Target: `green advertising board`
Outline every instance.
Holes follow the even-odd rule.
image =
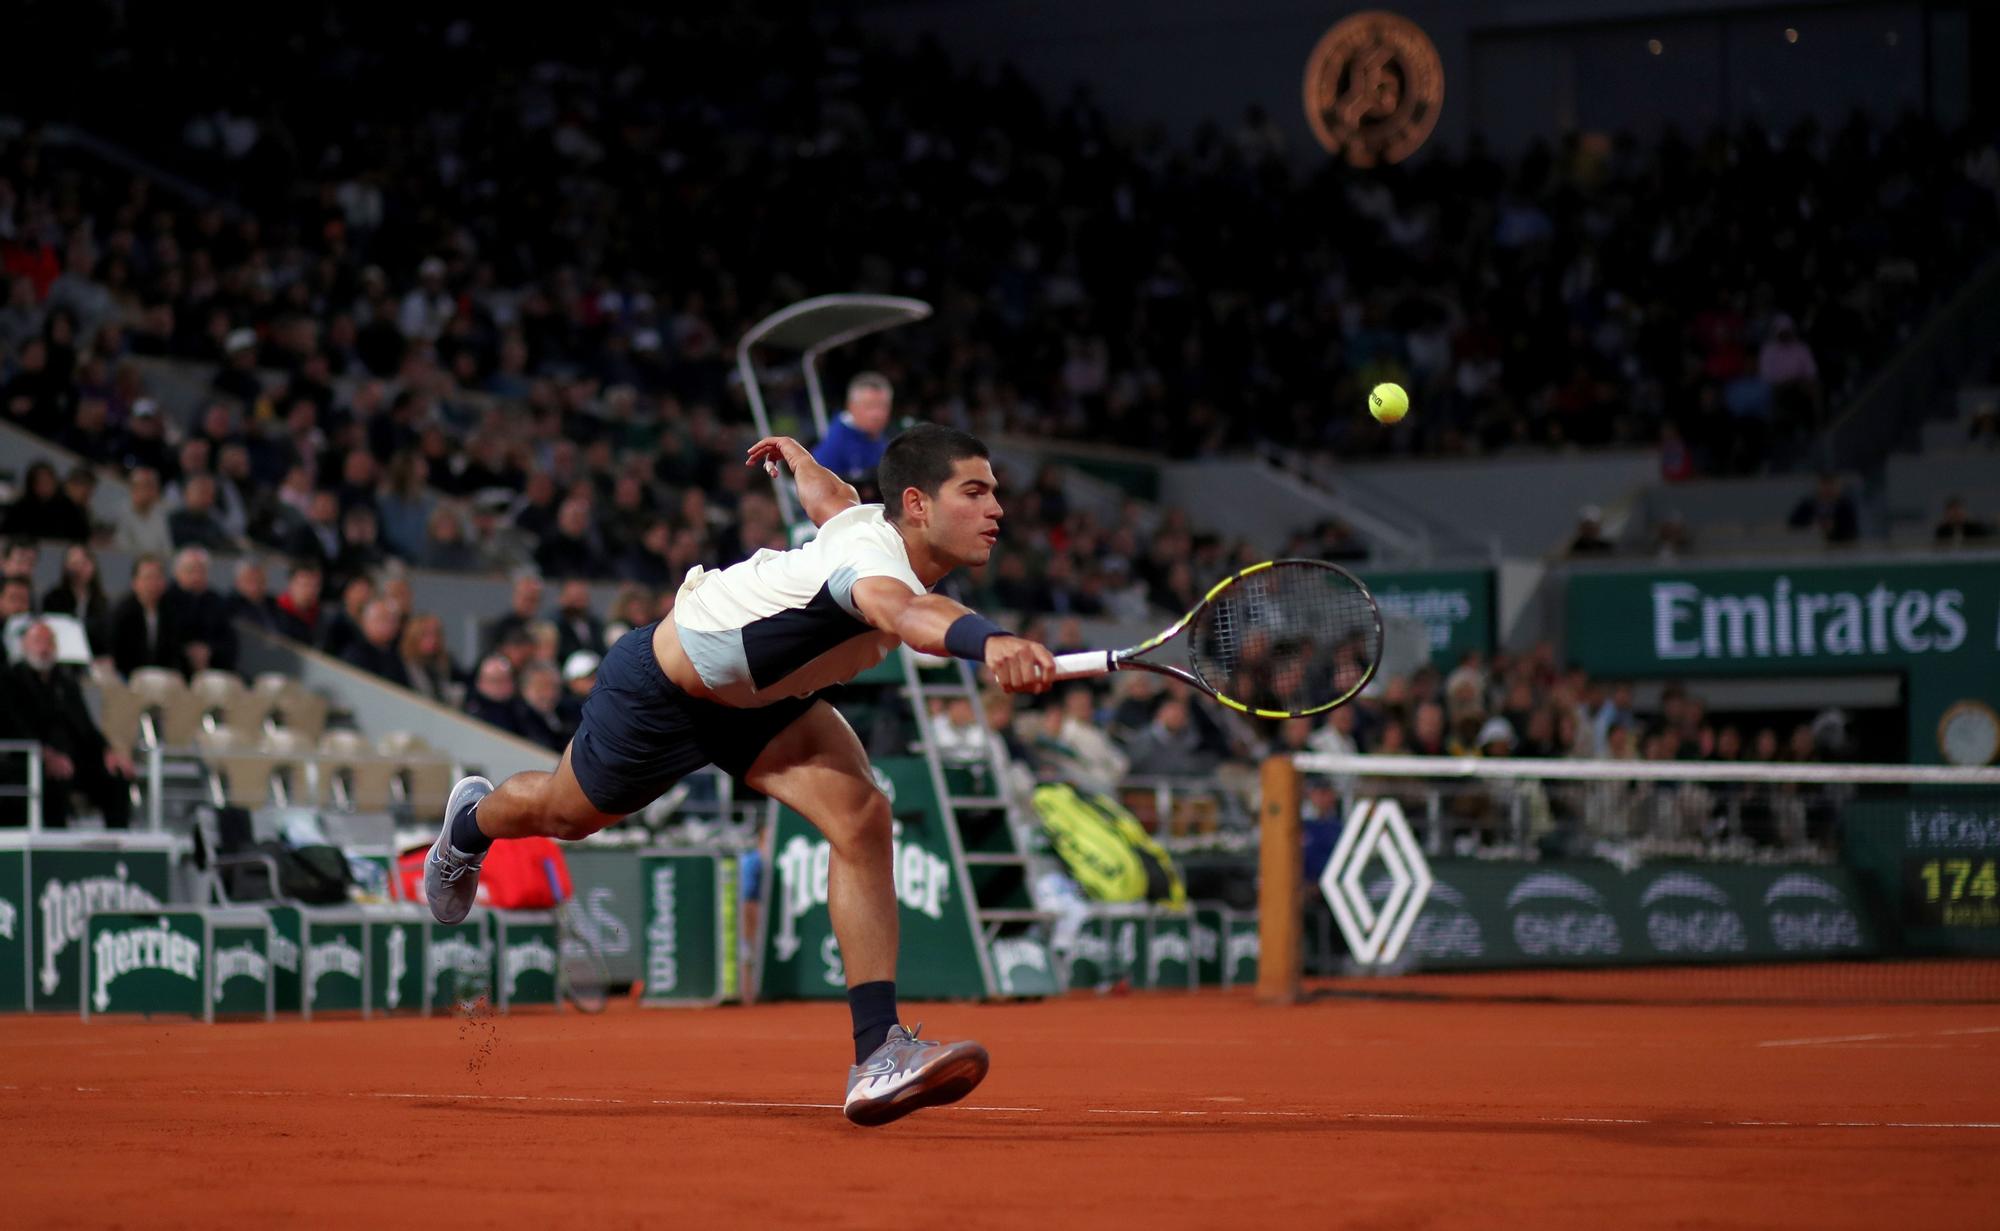
[[[1386,617],[1398,617],[1419,623],[1426,631],[1433,664],[1448,670],[1468,651],[1492,652],[1494,641],[1494,582],[1491,570],[1386,571],[1370,569],[1359,572]]]
[[[76,1012],[81,1006],[80,956],[87,917],[94,912],[156,910],[169,898],[171,844],[163,839],[127,838],[72,838],[43,835],[28,839],[24,850],[30,903],[27,952],[32,968],[32,1008]]]
[[[740,930],[736,860],[723,851],[647,851],[640,860],[646,900],[642,1004],[655,1007],[711,1005],[738,998],[738,938]]]
[[[1144,986],[1155,989],[1193,989],[1199,985],[1192,932],[1192,918],[1189,912],[1164,912],[1154,915],[1148,922],[1144,953]]]
[[[1080,928],[1070,952],[1067,979],[1069,988],[1108,988],[1118,984],[1141,985],[1146,973],[1142,965],[1147,922],[1145,907],[1100,907]]]
[[[611,983],[639,983],[643,978],[643,933],[645,922],[645,897],[639,860],[630,848],[599,846],[587,842],[567,847],[565,853],[572,889],[569,917],[572,927],[595,942]]]
[[[1401,954],[1427,969],[1692,962],[1735,962],[1871,956],[1879,949],[1859,888],[1844,868],[1822,865],[1649,864],[1629,872],[1608,864],[1580,861],[1512,864],[1477,860],[1439,860],[1429,865],[1434,881]],[[1388,897],[1390,881],[1383,875],[1368,882],[1369,897],[1378,901]]]
[[[270,1020],[275,1010],[275,990],[271,958],[273,929],[268,918],[257,910],[205,910],[208,933],[210,1016],[258,1015]]]
[[[271,924],[270,952],[274,1007],[281,1012],[299,1012],[303,1007],[302,954],[300,945],[302,931],[301,908],[290,906],[272,906],[264,908]]]
[[[1225,986],[1223,952],[1224,924],[1230,908],[1216,903],[1197,902],[1192,905],[1192,941],[1194,949],[1198,985],[1217,987]]]
[[[1258,918],[1254,913],[1230,911],[1223,916],[1223,982],[1226,987],[1254,986],[1257,981],[1261,944]]]
[[[369,1013],[371,1002],[369,981],[370,967],[366,924],[360,915],[348,910],[304,910],[302,914],[301,962],[302,1014],[309,1019],[313,1014],[334,1011],[359,1011],[365,1016]]]
[[[487,912],[477,910],[463,922],[451,925],[428,923],[424,965],[426,985],[425,996],[428,1008],[452,1010],[485,997],[491,1003],[495,997],[494,948],[488,933]]]
[[[1894,950],[1904,954],[2000,955],[2000,793],[1940,790],[1898,801],[1854,800],[1843,806],[1843,860],[1881,906],[1880,916],[1893,931]]]
[[[426,1010],[423,994],[423,977],[427,914],[420,915],[417,910],[392,908],[370,912],[367,921],[369,990],[368,1001],[371,1012],[421,1012]]]
[[[523,1005],[555,1005],[558,998],[558,932],[554,914],[548,911],[493,911],[498,970],[498,1006],[503,1013]]]
[[[24,850],[0,850],[0,1011],[24,1011],[33,1001],[30,931],[31,926],[26,854]]]
[[[206,925],[200,910],[167,911],[98,911],[88,915],[77,963],[84,990],[80,1011],[82,1018],[109,1013],[176,1014],[205,1019],[210,1014],[206,992]]]
[[[953,833],[945,822],[924,760],[917,757],[887,757],[875,762],[877,782],[889,799],[894,820],[892,855],[902,940],[897,980],[900,993],[911,998],[978,998],[996,990],[975,925],[974,908]],[[768,869],[760,995],[766,998],[837,998],[845,995],[846,972],[826,909],[830,847],[810,822],[782,807],[767,831]]]
[[[1040,939],[1026,935],[996,938],[990,945],[990,956],[995,970],[999,993],[1004,996],[1031,998],[1053,995],[1059,991],[1056,969],[1047,944]]]
[[[1895,672],[1907,678],[1910,757],[1915,762],[1941,762],[1949,715],[1961,706],[1992,707],[2000,696],[2000,560],[1974,558],[1950,563],[1891,563],[1785,568],[1570,571],[1567,592],[1567,659],[1599,677],[1844,675]]]

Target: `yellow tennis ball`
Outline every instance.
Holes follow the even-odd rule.
[[[1375,386],[1369,395],[1368,402],[1370,412],[1380,423],[1393,424],[1403,419],[1409,409],[1409,400],[1406,392],[1401,386],[1394,383],[1383,383]]]

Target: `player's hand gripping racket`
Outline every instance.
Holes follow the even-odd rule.
[[[1289,718],[1321,713],[1354,699],[1373,677],[1382,656],[1382,622],[1376,602],[1360,579],[1331,563],[1307,559],[1282,559],[1252,565],[1216,584],[1188,614],[1155,636],[1129,649],[1062,654],[1056,657],[1057,679],[1082,678],[1120,670],[1145,670],[1173,677],[1240,711],[1264,718]],[[1189,651],[1188,669],[1144,657],[1183,634]]]
[[[544,868],[555,902],[554,914],[558,925],[558,971],[559,993],[571,1006],[585,1013],[601,1013],[606,1007],[610,982],[608,968],[596,943],[578,924],[579,908],[576,902],[565,894],[555,860],[544,859]]]

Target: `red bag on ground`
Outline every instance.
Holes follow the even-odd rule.
[[[546,836],[495,841],[482,867],[476,904],[497,909],[550,909],[556,904],[547,869],[548,862],[553,860],[556,880],[566,901],[573,892],[566,863],[560,844]],[[398,862],[402,896],[409,901],[423,901],[422,874],[428,846],[404,854]]]

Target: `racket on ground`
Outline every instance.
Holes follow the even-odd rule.
[[[1057,679],[1085,678],[1121,670],[1145,670],[1177,679],[1246,714],[1276,719],[1306,716],[1330,710],[1355,698],[1369,682],[1380,663],[1383,645],[1382,619],[1374,598],[1360,580],[1336,565],[1311,559],[1280,559],[1250,566],[1216,584],[1187,614],[1155,636],[1128,649],[1057,655]],[[1185,639],[1189,663],[1187,669],[1147,657],[1177,638]]]
[[[571,1005],[583,1013],[601,1013],[606,1006],[609,989],[609,972],[598,945],[579,925],[577,903],[565,894],[555,860],[544,859],[544,868],[556,903],[554,912],[558,929],[558,993]]]

